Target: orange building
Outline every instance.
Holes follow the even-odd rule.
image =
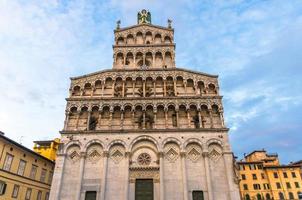
[[[302,191],[302,181],[300,173],[300,166],[292,164],[288,165],[281,165],[278,158],[278,154],[269,154],[264,150],[257,150],[245,155],[244,159],[238,162],[237,163],[239,168],[240,180],[240,195],[243,200],[272,200],[291,199],[289,200],[299,199],[299,194],[301,197]]]

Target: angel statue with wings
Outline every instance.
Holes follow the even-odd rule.
[[[148,11],[144,9],[142,11],[138,12],[137,18],[138,24],[147,23],[151,24],[151,13]]]

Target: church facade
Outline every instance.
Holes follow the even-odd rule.
[[[51,200],[181,200],[235,200],[239,199],[238,185],[234,168],[234,160],[228,138],[228,129],[224,125],[222,98],[219,94],[218,76],[183,69],[175,67],[175,53],[174,30],[169,19],[167,27],[158,26],[151,24],[151,14],[143,9],[138,15],[138,25],[122,28],[119,21],[114,32],[115,43],[113,47],[113,68],[77,77],[71,78],[70,95],[67,99],[66,114],[64,128],[61,132],[61,144],[57,157],[50,197]]]

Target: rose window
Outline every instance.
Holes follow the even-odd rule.
[[[151,156],[150,155],[146,153],[143,153],[138,156],[137,160],[140,165],[149,165],[151,162]]]

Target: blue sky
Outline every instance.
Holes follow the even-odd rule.
[[[172,19],[175,30],[176,54],[176,65],[180,67],[219,75],[221,92],[224,97],[225,118],[230,129],[230,138],[234,152],[240,157],[251,150],[264,148],[271,152],[278,152],[283,163],[302,159],[302,92],[302,1],[266,0],[191,0],[176,1],[128,0],[91,1],[77,0],[71,1],[55,0],[0,0],[0,92],[0,130],[13,139],[31,148],[33,140],[57,138],[58,132],[63,127],[65,103],[70,82],[69,77],[80,75],[112,67],[112,58],[113,30],[118,19],[122,21],[121,27],[135,24],[137,11],[145,8],[151,11],[153,24],[166,26],[168,18]]]

